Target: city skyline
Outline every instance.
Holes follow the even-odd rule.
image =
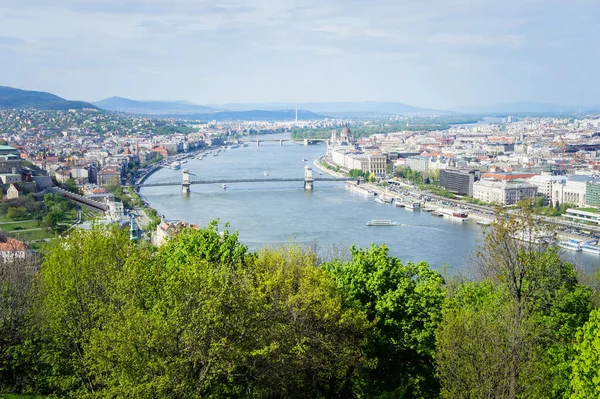
[[[535,0],[498,2],[479,0],[416,2],[375,1],[367,3],[355,1],[333,1],[326,4],[312,0],[271,2],[264,0],[198,1],[178,0],[168,2],[151,0],[117,1],[58,0],[49,4],[40,0],[24,0],[0,5],[0,70],[3,76],[2,84],[32,90],[48,91],[72,100],[97,101],[114,95],[140,100],[187,100],[197,104],[266,102],[393,101],[420,107],[442,109],[520,101],[548,102],[567,105],[598,105],[596,94],[600,88],[600,80],[594,72],[600,67],[600,29],[596,24],[600,11],[600,1],[582,0],[570,2]]]

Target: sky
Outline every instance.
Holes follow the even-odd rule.
[[[140,100],[186,100],[199,104],[251,102],[395,101],[417,106],[440,109],[518,101],[550,102],[567,105],[600,105],[600,0],[217,0],[0,0],[0,85],[46,91],[74,100],[95,101],[115,95]]]

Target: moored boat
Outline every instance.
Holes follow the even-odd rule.
[[[562,248],[567,249],[574,251],[582,251],[582,246],[580,242],[576,240],[570,240],[568,241],[562,241],[557,244]]]

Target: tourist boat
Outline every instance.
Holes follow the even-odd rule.
[[[460,210],[456,210],[445,208],[440,208],[436,211],[446,218],[453,220],[462,222],[468,220],[468,214],[466,211]]]
[[[562,241],[557,244],[562,248],[567,249],[574,251],[582,251],[582,246],[580,242],[576,240],[570,240],[568,241]]]
[[[600,255],[600,246],[592,244],[586,243],[582,245],[581,246],[581,250],[584,252]]]
[[[400,223],[390,220],[372,220],[366,223],[367,226],[398,226],[399,224]]]
[[[174,170],[176,170],[180,169],[181,165],[181,163],[177,161],[175,161],[171,163],[169,167]]]
[[[222,185],[222,189],[224,190],[228,187],[227,186],[224,182]]]

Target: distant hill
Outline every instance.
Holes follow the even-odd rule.
[[[80,101],[70,101],[50,93],[44,92],[23,90],[5,86],[0,86],[0,108],[30,108],[46,110],[57,110],[80,109],[88,108],[89,109],[97,109],[97,107],[89,103]]]
[[[598,111],[600,107],[580,106],[572,106],[538,102],[520,101],[522,102],[502,103],[493,105],[479,106],[468,106],[456,108],[453,111],[464,113],[481,114],[498,115],[521,114],[555,114],[566,113],[593,111]]]
[[[194,104],[187,101],[138,101],[120,97],[111,97],[94,103],[94,105],[106,110],[131,113],[155,115],[165,115],[169,114],[176,115],[199,114],[214,112],[219,111],[213,108]]]
[[[223,111],[210,113],[190,114],[183,115],[179,114],[165,115],[167,116],[208,121],[216,120],[221,121],[283,121],[287,120],[290,121],[295,120],[296,115],[294,109],[289,109],[287,110],[259,110],[237,111]],[[326,116],[304,110],[298,110],[298,120],[315,120],[328,118]]]
[[[357,116],[386,115],[390,114],[413,115],[419,114],[423,115],[442,114],[446,114],[451,113],[447,111],[416,107],[398,102],[381,102],[367,101],[365,102],[316,102],[300,103],[296,104],[292,103],[234,103],[218,105],[213,106],[223,109],[234,111],[243,111],[260,109],[265,110],[277,110],[294,109],[296,105],[300,109],[331,116]]]

